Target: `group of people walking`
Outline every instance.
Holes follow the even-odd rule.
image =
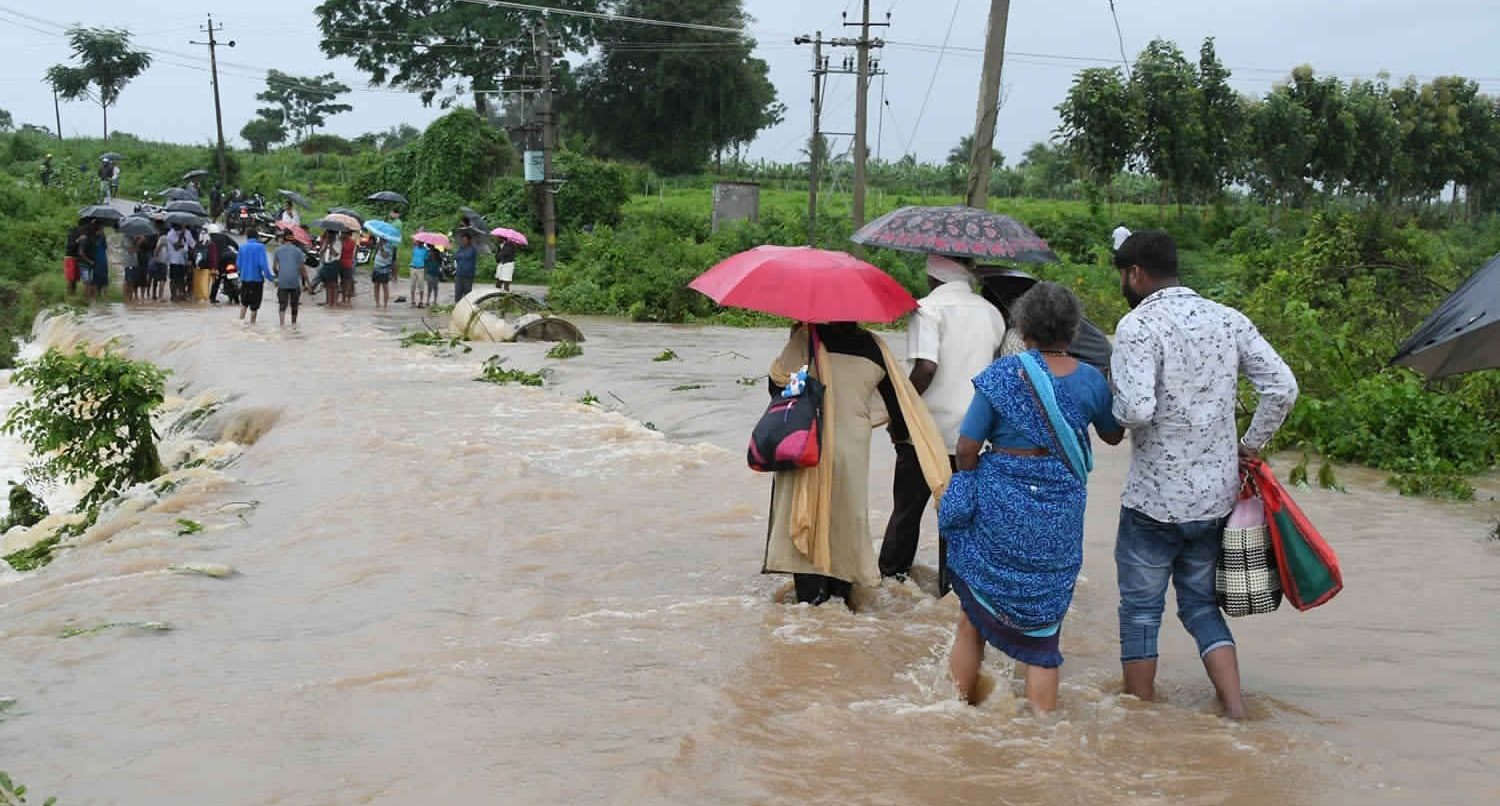
[[[910,369],[898,366],[879,337],[852,324],[799,326],[770,372],[773,396],[806,364],[826,387],[819,466],[776,474],[764,571],[793,574],[797,600],[816,605],[911,571],[927,501],[939,495],[939,594],[956,593],[961,609],[949,669],[962,699],[973,704],[982,699],[979,668],[987,644],[1015,659],[1031,707],[1044,712],[1056,709],[1061,664],[1061,637],[1083,560],[1083,527],[1094,438],[1112,447],[1131,434],[1133,458],[1121,500],[1115,552],[1119,590],[1119,641],[1126,694],[1153,700],[1158,638],[1168,584],[1176,587],[1179,618],[1191,635],[1226,716],[1244,718],[1235,641],[1215,601],[1214,570],[1223,528],[1241,487],[1240,463],[1264,448],[1289,413],[1299,391],[1293,373],[1244,315],[1181,286],[1175,242],[1165,231],[1142,231],[1123,239],[1113,258],[1132,311],[1119,323],[1108,375],[1068,353],[1082,321],[1080,301],[1062,285],[1038,282],[1004,315],[973,290],[974,279],[961,259],[928,257],[930,292],[911,319],[908,332]],[[886,425],[897,454],[891,516],[878,557],[871,544],[867,500],[871,429]],[[1241,439],[1235,419],[1239,377],[1247,378],[1260,397],[1254,417]]]

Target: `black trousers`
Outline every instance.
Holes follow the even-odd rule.
[[[920,537],[921,522],[931,497],[915,448],[912,444],[897,443],[895,447],[897,454],[893,483],[893,508],[884,536],[879,557],[879,570],[883,577],[909,574],[915,558]],[[946,595],[949,589],[946,571],[946,541],[939,537],[939,577],[940,595]],[[950,466],[956,469],[956,457],[950,456]]]
[[[797,602],[820,605],[834,598],[842,598],[847,605],[852,592],[852,583],[817,574],[793,574]]]

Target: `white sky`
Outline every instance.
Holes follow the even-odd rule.
[[[356,111],[333,118],[327,130],[347,137],[405,122],[421,127],[441,112],[404,93],[370,88],[351,62],[323,58],[313,12],[317,0],[258,0],[252,3],[171,3],[160,0],[78,0],[56,4],[0,0],[0,105],[22,122],[53,126],[52,100],[41,75],[69,55],[61,34],[46,24],[19,21],[6,11],[21,12],[52,23],[121,26],[131,29],[138,43],[183,55],[157,54],[152,70],[129,86],[111,113],[111,127],[152,139],[209,143],[215,134],[205,48],[190,45],[209,10],[239,47],[220,51],[226,134],[232,139],[254,113],[267,67],[306,76],[331,71],[357,90],[348,97]],[[1296,0],[1116,0],[1127,53],[1133,57],[1154,35],[1175,39],[1193,59],[1203,36],[1215,36],[1220,57],[1235,73],[1233,85],[1258,95],[1300,63],[1350,78],[1388,71],[1395,77],[1458,74],[1479,80],[1484,91],[1500,95],[1500,13],[1484,2],[1367,0],[1321,3]],[[877,79],[872,92],[871,150],[891,160],[910,150],[925,160],[939,160],[972,127],[988,0],[872,0],[872,15],[892,14],[883,60],[887,114],[876,118],[882,83]],[[1012,4],[1004,82],[1008,99],[999,119],[997,143],[1012,165],[1031,142],[1048,138],[1056,125],[1055,110],[1077,68],[1119,62],[1119,50],[1107,0],[1016,1]],[[759,48],[788,112],[784,124],[761,135],[750,156],[794,161],[810,130],[810,48],[791,44],[792,36],[821,29],[826,36],[841,36],[840,13],[858,16],[860,0],[745,0]],[[849,131],[853,129],[853,77],[832,77],[824,113],[825,129]],[[98,107],[82,102],[63,105],[64,133],[96,135],[100,129]],[[950,48],[938,61],[945,35]]]

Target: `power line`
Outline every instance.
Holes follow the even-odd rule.
[[[947,30],[936,60],[930,80],[911,133],[913,140],[918,132],[939,73],[961,5],[962,0],[956,0]],[[907,140],[903,149],[903,155],[910,152],[912,141]]]
[[[650,25],[720,33],[725,33],[742,35],[747,33],[745,29],[696,23],[692,23],[634,17],[622,15],[557,8],[500,0],[459,0],[463,2],[497,8],[537,12],[547,15],[571,16],[606,21]]]
[[[1115,0],[1109,0],[1110,11],[1113,19],[1119,45],[1121,60],[1124,66],[1127,81],[1131,76],[1131,71],[1129,59],[1126,54],[1121,27],[1116,9]]]

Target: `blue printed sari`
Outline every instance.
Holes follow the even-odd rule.
[[[1017,356],[999,359],[973,380],[977,391],[994,409],[997,416],[1021,432],[1032,443],[1050,450],[1047,456],[1016,456],[1001,452],[983,453],[975,470],[956,473],[940,504],[939,526],[948,543],[947,569],[969,617],[989,642],[1021,661],[1051,668],[1061,664],[1057,635],[1072,599],[1081,564],[1086,487],[1061,454],[1057,439]],[[1087,417],[1041,361],[1046,381],[1053,384],[1057,407],[1068,426],[1087,444]]]

